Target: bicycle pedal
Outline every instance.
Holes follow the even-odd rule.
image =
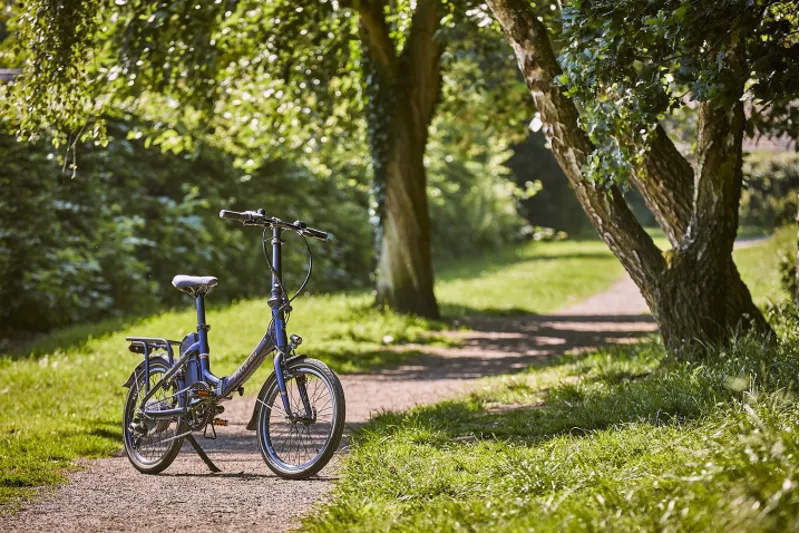
[[[240,397],[243,396],[244,392],[244,387],[242,386],[235,390],[237,391]]]
[[[228,424],[228,420],[226,419],[215,418],[213,421],[213,425],[216,426],[227,426]]]

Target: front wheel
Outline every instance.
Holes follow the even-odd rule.
[[[261,452],[269,468],[280,477],[291,479],[305,479],[317,473],[328,463],[339,444],[344,429],[345,411],[345,399],[340,381],[327,365],[313,358],[289,362],[284,378],[291,412],[287,413],[282,402],[275,374],[270,376],[262,394],[257,398],[258,406],[257,431]]]

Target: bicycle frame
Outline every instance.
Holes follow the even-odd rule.
[[[272,326],[251,353],[237,369],[227,377],[219,378],[211,372],[209,362],[208,326],[205,320],[204,294],[196,296],[197,326],[198,340],[181,353],[177,362],[173,364],[173,352],[169,340],[131,337],[127,339],[144,348],[144,366],[145,376],[149,376],[149,354],[151,345],[160,348],[166,346],[170,368],[151,388],[149,380],[145,380],[145,397],[140,401],[143,405],[181,369],[186,366],[193,356],[198,356],[202,380],[206,382],[214,392],[213,399],[217,402],[227,399],[249,379],[271,352],[276,351],[273,362],[277,382],[284,410],[288,415],[292,416],[291,408],[288,400],[283,370],[288,346],[285,328],[286,298],[282,285],[281,238],[282,229],[273,226],[272,251],[272,260],[273,270],[271,282],[271,297],[268,301],[272,315]],[[179,379],[179,407],[174,409],[143,409],[143,415],[153,418],[168,418],[187,413],[185,393],[192,384],[183,383],[183,379]],[[306,416],[311,416],[304,385],[298,382],[298,388],[306,411]]]

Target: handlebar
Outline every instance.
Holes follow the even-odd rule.
[[[241,222],[245,225],[255,225],[272,227],[294,231],[301,235],[319,240],[326,241],[330,240],[328,233],[314,228],[309,228],[303,221],[297,221],[293,223],[284,222],[275,217],[270,217],[266,216],[263,210],[253,211],[238,212],[222,209],[219,214],[220,218],[233,220]]]

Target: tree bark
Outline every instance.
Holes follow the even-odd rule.
[[[736,233],[739,195],[741,191],[741,143],[744,120],[741,103],[726,111],[705,103],[702,110],[697,173],[680,154],[662,129],[658,128],[648,160],[633,179],[673,245],[673,249],[662,256],[639,224],[633,218],[616,187],[601,190],[583,179],[581,168],[594,147],[578,124],[578,109],[552,82],[561,73],[545,27],[536,17],[529,5],[521,0],[487,0],[513,48],[556,157],[572,185],[591,222],[637,284],[660,327],[666,346],[674,350],[694,341],[718,343],[733,329],[752,324],[762,331],[770,330],[755,306],[732,261],[731,252]],[[733,60],[732,68],[742,68],[738,58]]]
[[[631,175],[631,181],[639,191],[665,233],[672,246],[677,249],[681,248],[692,215],[694,194],[694,171],[688,161],[682,156],[664,130],[658,125],[645,162],[643,173]],[[749,290],[742,280],[732,256],[728,255],[723,276],[728,282],[725,297],[726,315],[730,317],[742,317],[741,327],[761,332],[770,333],[771,329],[762,314],[754,304]]]
[[[428,138],[428,128],[435,112],[441,85],[440,59],[443,48],[433,37],[439,25],[438,3],[434,0],[420,0],[413,15],[411,28],[403,50],[397,55],[380,3],[366,2],[359,4],[361,35],[370,65],[368,95],[368,118],[379,215],[381,219],[381,238],[376,285],[376,304],[401,312],[438,319],[439,312],[433,290],[434,282],[430,245],[430,225],[426,189],[427,178],[423,160]]]
[[[411,119],[409,109],[399,110],[393,122],[392,139],[388,163],[386,168],[385,211],[380,255],[377,273],[376,300],[379,306],[385,306],[404,313],[410,313],[431,318],[438,318],[439,314],[433,291],[433,275],[430,248],[430,224],[427,203],[425,169],[423,165],[424,145],[411,134],[415,129],[407,124]]]

